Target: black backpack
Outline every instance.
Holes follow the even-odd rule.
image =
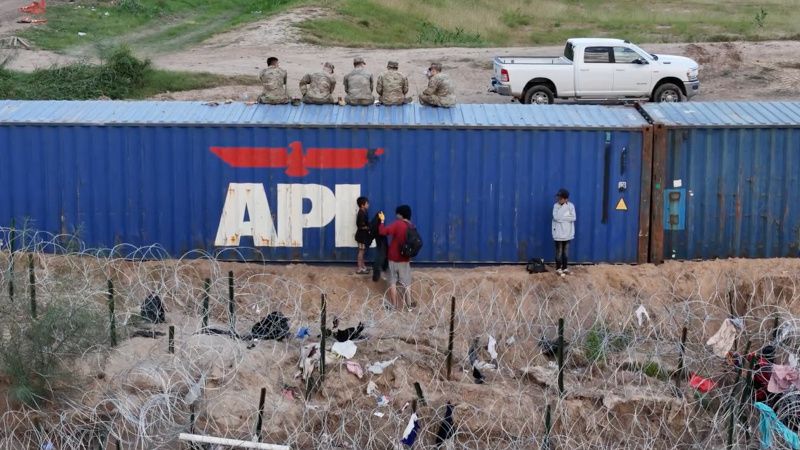
[[[529,261],[525,269],[531,274],[536,273],[543,273],[547,272],[544,261],[544,259],[540,258],[534,258]]]
[[[422,240],[415,226],[409,222],[407,227],[405,243],[400,247],[400,254],[405,257],[412,258],[417,256],[423,245]]]

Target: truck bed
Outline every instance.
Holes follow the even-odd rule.
[[[549,65],[571,65],[573,62],[562,56],[540,56],[542,57],[534,56],[499,56],[494,58],[495,64],[500,64],[504,65],[511,64],[526,64]]]

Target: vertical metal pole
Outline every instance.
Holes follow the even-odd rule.
[[[677,375],[675,382],[676,388],[680,389],[681,383],[685,375],[685,363],[684,359],[685,351],[685,346],[687,338],[687,327],[683,327],[682,330],[680,346],[679,351],[679,361]]]
[[[446,362],[447,379],[450,380],[451,375],[453,354],[454,338],[454,328],[455,310],[456,300],[455,296],[451,297],[450,319],[448,341],[448,346]]]
[[[263,421],[264,403],[265,405],[266,388],[262,387],[260,393],[259,408],[257,421],[256,428],[256,442],[261,442],[261,434]]]
[[[550,446],[549,437],[551,430],[552,425],[551,422],[551,406],[549,403],[546,407],[545,416],[545,431],[542,444],[542,450],[549,450]]]
[[[233,271],[229,271],[228,283],[229,305],[229,319],[230,331],[235,334],[235,324],[236,326],[234,295],[234,276]]]
[[[13,217],[11,220],[11,228],[9,232],[9,280],[8,289],[10,301],[12,304],[14,301],[14,258],[15,230],[15,221]]]
[[[206,278],[204,281],[204,287],[202,313],[202,328],[205,329],[208,327],[209,303],[210,279]]]
[[[414,386],[419,402],[422,406],[426,406],[426,401],[424,397],[423,392],[419,383],[420,382],[414,382]]]
[[[734,397],[738,386],[745,361],[742,361],[742,366],[737,368],[735,380],[731,394],[728,400],[730,404],[730,416],[727,440],[727,449],[734,449],[734,432],[737,407],[737,402]],[[751,346],[751,341],[748,340],[744,354],[744,358],[747,358],[747,355]]]
[[[324,381],[325,374],[325,370],[326,343],[326,298],[325,294],[321,294],[321,308],[320,331],[321,335],[320,354],[320,384]]]
[[[35,270],[33,258],[33,254],[29,252],[28,257],[29,283],[30,303],[31,313],[31,317],[35,320],[37,316],[36,289],[35,284],[36,286]]]
[[[174,341],[175,327],[171,325],[168,330],[168,351],[170,354],[174,354]]]
[[[780,318],[781,317],[777,316],[774,318],[772,334],[772,339],[774,342],[777,338],[778,333],[780,325]]]
[[[115,313],[115,303],[113,282],[109,279],[107,283],[108,285],[108,304],[109,310],[110,330],[110,339],[111,347],[115,347],[117,344],[116,328]]]
[[[563,372],[564,362],[564,319],[560,317],[558,324],[558,349],[557,353],[558,365],[558,387],[560,395],[563,396],[564,394]]]

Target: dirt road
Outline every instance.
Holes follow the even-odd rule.
[[[388,59],[398,60],[401,70],[409,76],[411,94],[415,96],[425,88],[426,80],[423,72],[431,60],[443,61],[445,71],[456,81],[458,101],[473,103],[505,103],[511,99],[487,92],[492,70],[492,58],[499,54],[552,55],[562,53],[562,46],[514,48],[448,48],[388,50],[384,49],[328,48],[303,43],[294,25],[308,18],[328,14],[325,10],[317,8],[303,8],[214,37],[195,47],[175,53],[160,54],[141,49],[137,51],[152,58],[158,67],[177,70],[204,71],[229,75],[256,74],[266,65],[265,60],[270,55],[278,56],[289,73],[290,93],[298,95],[297,83],[305,72],[317,70],[325,60],[335,64],[338,81],[337,94],[344,96],[341,79],[350,70],[352,58],[357,55],[366,58],[368,69],[376,74],[383,70]],[[753,43],[744,42],[701,44],[661,44],[643,45],[650,52],[681,54],[695,58],[700,64],[701,94],[694,100],[800,99],[800,64],[795,55],[800,54],[800,41],[777,41]],[[228,86],[197,91],[162,94],[157,98],[181,100],[253,100],[258,94],[259,86]],[[9,67],[27,70],[66,62],[72,58],[41,51],[17,51]],[[10,26],[8,18],[16,15],[17,1],[0,0],[0,35],[12,34],[16,24]]]

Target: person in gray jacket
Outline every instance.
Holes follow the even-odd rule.
[[[556,202],[553,207],[552,232],[555,243],[556,272],[563,277],[569,272],[567,266],[567,256],[569,244],[574,238],[575,232],[576,211],[574,205],[569,200],[569,192],[562,188],[556,195]]]

